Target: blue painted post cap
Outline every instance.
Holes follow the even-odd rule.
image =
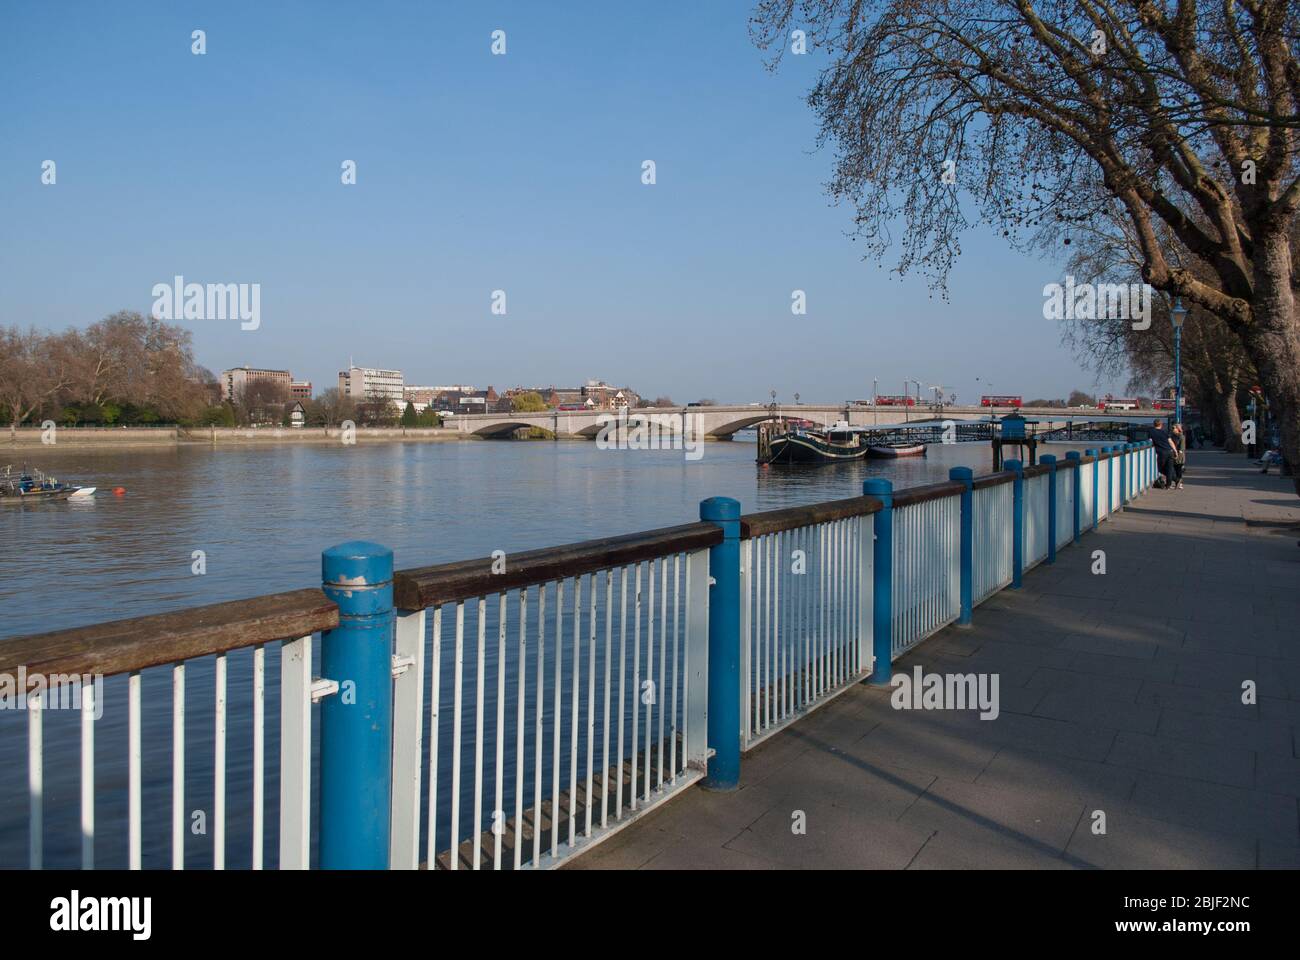
[[[328,598],[338,604],[341,616],[367,616],[392,611],[394,557],[393,550],[380,544],[366,541],[349,541],[322,551],[322,590]]]
[[[1050,454],[1044,454],[1040,459],[1041,463],[1053,469],[1056,468],[1058,458],[1054,455]]]
[[[733,498],[725,497],[711,497],[700,502],[700,520],[705,521],[726,522],[724,521],[739,521],[741,514],[739,501]]]
[[[366,541],[349,541],[329,548],[322,552],[322,575],[324,583],[354,585],[359,582],[372,584],[385,580],[391,580],[394,554],[392,550],[380,544]]]
[[[1081,459],[1081,454],[1077,451],[1070,451],[1066,453],[1066,458],[1072,460],[1077,460]]]
[[[969,487],[973,485],[973,472],[972,468],[959,466],[951,468],[949,472],[949,478],[951,481],[960,482]]]
[[[893,486],[890,480],[883,478],[871,478],[863,481],[863,491],[864,495],[881,497],[888,497],[892,498]]]
[[[1017,459],[1009,459],[1004,462],[1004,469],[1018,473],[1018,474],[1023,472],[1023,464],[1021,460]]]

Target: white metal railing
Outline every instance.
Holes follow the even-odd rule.
[[[1028,569],[1046,559],[1049,551],[1049,485],[1052,477],[1048,472],[1025,478],[1023,488],[1024,506],[1024,569]]]
[[[960,565],[961,494],[956,494],[902,506],[893,510],[893,534],[892,654],[895,658],[959,617],[961,600]]]
[[[1110,493],[1113,472],[1112,460],[1100,455],[1098,459],[1092,464],[1097,472],[1096,491],[1097,521],[1105,520],[1109,516],[1111,500]]]
[[[28,738],[28,867],[122,868],[207,866],[261,869],[267,865],[267,844],[280,851],[270,862],[283,868],[307,867],[310,860],[312,683],[312,636],[308,636],[103,677],[102,692],[92,683],[75,687],[69,684],[26,695]],[[170,709],[169,742],[145,735],[146,705],[150,713]],[[250,760],[231,770],[227,749],[232,742],[241,744]],[[78,755],[78,763],[46,765],[45,755],[65,756]],[[104,746],[125,744],[125,761],[103,752]],[[57,698],[67,707],[75,690],[80,709],[51,709]],[[97,828],[104,810],[111,828],[106,834]],[[268,666],[267,647],[281,651]],[[268,773],[268,752],[279,761]],[[149,730],[166,729],[156,722]]]
[[[1073,539],[1074,497],[1076,481],[1075,472],[1077,468],[1064,468],[1059,466],[1055,473],[1056,491],[1056,546],[1059,550]]]
[[[747,750],[801,715],[834,697],[870,672],[873,517],[866,514],[757,535],[741,543],[741,748]]]
[[[442,605],[398,617],[397,655],[411,660],[410,690],[397,689],[394,712],[394,791],[390,860],[394,868],[475,869],[550,868],[599,841],[703,776],[706,756],[706,719],[708,550],[697,550]],[[426,661],[429,672],[427,710],[422,704]]]
[[[977,605],[1011,582],[1013,571],[1014,500],[1012,482],[1006,482],[976,489],[973,493],[972,554],[973,561],[972,580],[972,604]]]
[[[1079,474],[1078,489],[1080,493],[1080,515],[1081,531],[1091,528],[1093,522],[1095,498],[1094,493],[1094,475],[1098,465],[1095,461],[1083,463],[1077,468]]]

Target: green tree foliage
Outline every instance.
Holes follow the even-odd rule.
[[[537,412],[543,412],[548,409],[542,396],[536,392],[530,391],[515,395],[511,400],[511,410],[518,413]]]

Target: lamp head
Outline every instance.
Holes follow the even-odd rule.
[[[1177,330],[1182,328],[1184,322],[1188,312],[1181,302],[1181,298],[1176,298],[1174,305],[1170,308],[1170,317],[1173,327]]]

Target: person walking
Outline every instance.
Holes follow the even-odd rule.
[[[1172,468],[1172,475],[1176,489],[1183,489],[1183,475],[1185,467],[1187,444],[1187,436],[1181,424],[1175,423],[1172,429],[1172,441],[1174,449]]]
[[[1166,488],[1171,488],[1173,484],[1172,464],[1175,451],[1174,443],[1169,433],[1164,429],[1164,419],[1156,419],[1150,431],[1149,436],[1157,457],[1157,467],[1158,471],[1165,481]]]

